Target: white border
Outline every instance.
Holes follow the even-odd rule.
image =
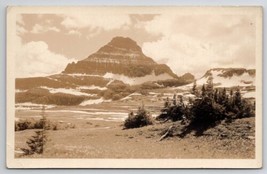
[[[172,7],[162,6],[160,7],[9,7],[7,11],[7,81],[6,85],[7,101],[7,130],[6,137],[7,167],[12,168],[260,168],[262,165],[262,8],[260,7]],[[16,51],[14,45],[14,41],[16,30],[15,21],[16,14],[25,13],[58,13],[56,14],[62,13],[75,8],[78,12],[80,8],[90,8],[90,12],[93,14],[97,12],[106,13],[118,13],[122,14],[135,13],[171,13],[196,15],[203,14],[246,14],[250,13],[256,15],[257,18],[256,23],[256,74],[257,79],[256,92],[257,99],[256,106],[256,159],[248,159],[244,160],[240,159],[163,159],[22,159],[14,158],[14,130],[15,82],[14,74],[15,70],[15,60],[14,56]]]

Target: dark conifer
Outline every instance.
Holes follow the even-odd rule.
[[[206,91],[205,84],[203,84],[202,89],[202,93],[201,94],[203,98],[206,94]]]

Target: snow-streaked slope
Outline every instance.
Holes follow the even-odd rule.
[[[223,70],[210,70],[210,71],[212,74],[214,86],[219,87],[225,87],[242,86],[251,86],[255,85],[255,77],[254,77],[248,74],[250,73],[244,72],[243,74],[239,75],[235,74],[231,77],[223,77],[222,74],[223,74],[225,70],[221,69]],[[198,80],[197,81],[197,85],[199,85],[206,84],[208,77],[209,76],[205,76]]]
[[[46,105],[33,103],[29,102],[24,102],[26,103],[21,103],[15,104],[15,108],[19,110],[25,110],[36,109],[41,110],[44,105],[45,109],[50,109],[56,106],[54,105]]]
[[[138,85],[147,82],[152,81],[165,80],[169,79],[173,79],[173,77],[166,73],[161,74],[156,76],[154,72],[149,75],[148,75],[141,77],[134,77],[134,78],[119,74],[107,73],[103,76],[105,78],[114,80],[118,80],[130,85]]]
[[[69,88],[71,89],[63,88],[51,88],[43,86],[41,88],[49,90],[50,93],[62,93],[74,95],[81,96],[95,96],[95,94],[90,94],[82,92],[78,91],[80,90],[73,89]]]

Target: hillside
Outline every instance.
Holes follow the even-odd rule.
[[[233,68],[214,68],[216,69],[211,69],[206,72],[203,77],[201,77],[198,81],[197,79],[197,84],[203,84],[207,81],[209,74],[212,74],[213,78],[213,82],[216,87],[233,87],[240,86],[244,87],[249,86],[255,86],[255,69],[234,68]]]

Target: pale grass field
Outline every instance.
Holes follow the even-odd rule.
[[[232,159],[255,158],[255,117],[238,119],[229,124],[222,124],[214,128],[212,128],[204,132],[204,136],[197,137],[192,133],[183,138],[180,138],[176,136],[167,138],[162,141],[159,141],[163,131],[173,124],[180,124],[169,122],[163,124],[155,122],[155,124],[141,128],[123,130],[123,121],[127,116],[130,111],[136,111],[139,106],[144,103],[146,109],[154,116],[158,115],[164,103],[163,97],[157,98],[152,93],[148,96],[137,96],[128,101],[118,101],[87,106],[83,107],[79,106],[69,107],[58,107],[46,110],[45,114],[48,120],[59,125],[60,130],[47,130],[46,132],[48,139],[45,146],[44,153],[41,155],[21,156],[21,153],[15,153],[15,157],[30,158],[124,158],[179,158],[183,159],[194,158],[211,158]],[[15,151],[19,152],[20,148],[27,147],[26,141],[34,134],[34,130],[15,131]],[[40,119],[40,110],[33,111],[29,110],[16,110],[16,118],[21,119],[34,117]],[[170,91],[155,91],[158,93],[166,92]],[[221,138],[222,133],[227,137]]]
[[[159,142],[161,131],[174,123],[161,124],[157,123],[153,125],[141,128],[123,130],[122,122],[118,121],[101,121],[93,120],[87,121],[79,119],[68,119],[67,121],[75,125],[75,128],[70,128],[63,130],[48,130],[47,133],[48,140],[45,146],[45,150],[42,155],[38,155],[26,156],[26,157],[47,158],[184,158],[226,158],[230,159],[241,158],[255,158],[255,153],[254,130],[252,130],[242,137],[235,136],[222,139],[216,134],[225,127],[213,128],[207,131],[207,135],[200,137],[196,137],[191,134],[187,135],[185,138],[171,137]],[[18,150],[22,147],[27,147],[25,143],[29,137],[33,135],[35,130],[27,130],[23,131],[15,132],[15,149]],[[242,129],[249,124],[254,124],[254,118],[248,118],[237,120],[227,129],[231,135],[233,130],[238,130]],[[19,154],[15,154],[16,157],[24,157]]]

